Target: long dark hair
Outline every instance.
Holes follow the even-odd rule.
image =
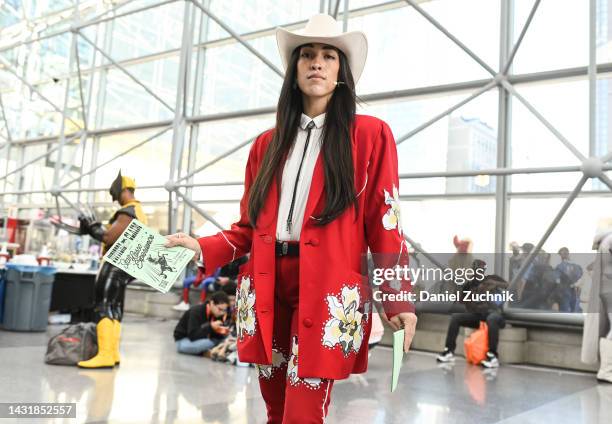
[[[332,95],[327,108],[323,130],[321,152],[323,156],[326,200],[325,207],[320,216],[315,217],[319,225],[325,225],[333,220],[352,204],[358,207],[354,187],[354,172],[350,132],[353,124],[356,110],[356,97],[353,77],[346,57],[342,51],[335,49],[338,53],[339,61],[338,81],[345,83],[337,86]],[[296,136],[303,109],[301,90],[294,83],[297,79],[297,64],[302,46],[298,46],[292,53],[282,87],[277,107],[275,130],[249,194],[248,211],[250,223],[255,228],[258,215],[268,194],[272,179],[280,176],[280,167],[284,162]]]

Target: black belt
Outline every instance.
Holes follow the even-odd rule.
[[[275,254],[277,257],[288,256],[292,256],[296,257],[299,256],[299,242],[295,241],[275,241]]]

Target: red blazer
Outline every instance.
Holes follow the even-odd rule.
[[[323,156],[319,155],[315,165],[300,238],[299,277],[300,288],[298,337],[300,354],[299,377],[342,379],[353,373],[365,372],[367,368],[367,343],[371,327],[372,300],[367,278],[360,273],[368,247],[372,253],[388,253],[382,258],[376,258],[376,266],[389,266],[408,263],[408,253],[399,218],[399,185],[397,152],[393,134],[385,122],[372,116],[356,115],[351,134],[358,209],[350,207],[326,226],[317,226],[315,218],[323,209],[325,200]],[[274,315],[275,239],[279,197],[278,182],[273,181],[266,201],[259,214],[256,229],[250,226],[247,212],[249,191],[274,131],[270,129],[258,136],[251,148],[246,168],[245,191],[240,204],[240,219],[227,230],[199,240],[206,268],[214,269],[250,252],[250,259],[239,278],[237,297],[238,323],[238,353],[241,361],[270,365],[272,358],[272,336]],[[382,302],[389,317],[404,311],[414,311],[413,305],[407,302]],[[400,285],[385,283],[380,288],[386,293],[410,289],[410,284],[403,280]]]

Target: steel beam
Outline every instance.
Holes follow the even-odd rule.
[[[597,80],[596,45],[597,15],[596,0],[589,0],[589,60],[588,71],[589,93],[589,156],[593,157],[597,155],[596,148],[596,120],[597,116],[596,101]],[[607,119],[607,117],[603,117],[600,119]],[[607,184],[604,180],[601,181]]]
[[[211,166],[221,160],[227,157],[246,146],[254,141],[255,137],[252,137],[230,149],[218,156],[196,169],[190,172],[186,175],[176,180],[176,182],[184,181],[184,180],[189,178],[207,168]]]
[[[120,65],[115,61],[105,52],[86,36],[81,32],[77,32],[80,37],[82,38],[95,49],[111,63],[118,69],[120,70],[152,96],[172,112],[175,109],[173,108],[153,91],[143,83],[136,77],[130,73],[127,69]]]
[[[66,142],[65,124],[67,115],[68,105],[70,94],[70,80],[69,77],[66,81],[62,116],[63,118],[60,127],[59,149],[57,151],[57,156],[54,168],[53,179],[53,185],[54,189],[59,186],[60,180],[60,172],[63,156],[63,148]],[[75,53],[77,50],[76,46],[77,42],[77,34],[73,32],[71,35],[71,47],[69,51],[69,58],[68,69],[71,71],[75,63]],[[73,14],[73,21],[77,20],[78,1],[75,5],[75,10]]]
[[[510,287],[514,286],[523,275],[526,270],[531,264],[536,255],[539,253],[542,247],[558,224],[574,200],[578,195],[588,179],[586,176],[582,176],[574,189],[570,194],[561,208],[539,241],[522,264],[510,283]]]
[[[0,54],[0,61],[4,66],[7,71],[12,74],[16,77],[25,85],[42,99],[46,102],[57,112],[64,116],[63,111],[50,100],[39,91],[39,90],[29,83],[20,75],[15,71],[10,63]],[[82,130],[82,126],[67,116],[65,119],[69,120],[76,126]]]
[[[411,137],[437,122],[439,120],[450,114],[454,111],[458,109],[469,102],[487,91],[491,88],[497,85],[497,80],[493,79],[484,86],[468,97],[449,108],[423,124],[396,139],[396,144],[398,145],[402,143]]]
[[[234,31],[226,24],[219,18],[215,15],[207,8],[202,5],[199,1],[195,0],[190,0],[194,5],[199,8],[205,13],[221,27],[240,43],[265,64],[273,71],[277,74],[282,78],[284,78],[284,72],[278,69],[277,67],[242,38],[242,36]]]
[[[59,149],[60,145],[58,144],[43,154],[36,157],[22,164],[18,167],[12,171],[8,172],[4,175],[0,177],[0,180],[6,179],[9,176],[22,170],[22,168],[48,156],[52,153]],[[67,142],[70,143],[80,136],[80,132],[67,139]]]
[[[506,251],[506,241],[507,225],[509,217],[509,202],[508,195],[510,180],[504,175],[500,174],[496,179],[495,186],[495,219],[494,262],[493,266],[495,274],[504,276],[506,264],[502,253]],[[511,161],[511,148],[510,144],[511,136],[511,95],[499,85],[498,90],[498,123],[496,161],[497,169],[507,169]],[[500,44],[499,63],[500,69],[505,63],[510,64],[509,51],[513,37],[513,1],[501,1],[500,26]],[[517,42],[514,52],[519,47]],[[507,78],[506,73],[502,73],[503,77]]]
[[[501,79],[501,83],[506,90],[508,91],[516,98],[535,116],[560,140],[562,144],[576,156],[580,161],[584,161],[586,158],[577,148],[560,133],[550,122],[546,120],[542,114],[537,111],[527,100],[518,93],[512,85],[505,80]]]
[[[603,174],[598,177],[598,178],[601,182],[607,186],[611,191],[612,189],[612,181],[607,175]]]
[[[366,102],[377,102],[387,100],[410,100],[411,98],[431,95],[452,93],[465,90],[479,89],[492,80],[487,79],[424,87],[374,93],[358,96]],[[507,76],[507,81],[516,87],[518,84],[559,79],[575,78],[587,74],[587,67],[579,67],[555,71],[550,71],[527,74]],[[233,112],[228,112],[186,117],[187,122],[191,124],[237,118],[259,116],[276,113],[275,107],[265,107],[261,108],[241,110]],[[172,124],[172,120],[160,121],[93,130],[89,131],[90,136],[114,134],[142,129],[149,129],[162,128]],[[56,139],[58,135],[23,139],[14,140],[15,145],[28,143],[47,142]],[[612,63],[598,65],[598,74],[607,73],[612,73]],[[611,152],[608,160],[612,159],[612,152]]]
[[[519,48],[528,29],[539,5],[541,0],[536,0],[524,25],[518,39],[509,55],[506,60],[504,65],[502,69],[502,74],[507,75],[512,64],[518,49]],[[508,7],[512,7],[513,1],[512,3],[508,3]],[[512,28],[508,28],[508,31],[512,32]],[[502,4],[502,8],[507,6],[503,5]],[[505,1],[501,3],[507,3]]]
[[[183,22],[181,51],[179,67],[179,74],[176,98],[176,105],[173,123],[173,127],[172,150],[170,160],[169,182],[176,181],[180,175],[185,139],[187,108],[191,70],[191,57],[194,28],[195,11],[191,2],[184,2],[184,17]],[[168,190],[168,232],[171,234],[176,232],[177,223],[178,203],[172,190]]]
[[[178,190],[176,192],[177,196],[190,206],[190,207],[201,215],[222,231],[226,229],[216,220],[209,214],[205,211],[195,202],[190,198],[186,196]]]
[[[82,173],[79,177],[74,178],[66,183],[62,185],[62,189],[66,188],[75,182],[79,181],[85,176],[89,175],[119,158],[122,157],[136,149],[142,147],[143,145],[169,131],[172,127],[169,126],[163,130],[151,136],[131,147],[125,150],[102,163],[97,165],[91,169],[86,172]]]
[[[196,49],[195,77],[193,87],[193,99],[191,111],[191,115],[196,115],[200,113],[203,94],[204,83],[204,79],[196,77],[204,73],[206,61],[206,49]],[[189,175],[195,167],[197,161],[198,147],[199,125],[190,125],[189,138],[189,146],[186,171]],[[195,22],[195,16],[199,16],[199,26],[197,39],[200,44],[208,39],[208,35],[210,23],[210,18],[199,9],[194,9],[194,24]],[[183,213],[183,232],[190,234],[193,232],[192,223],[192,209],[188,204],[184,204]],[[193,190],[192,187],[187,187],[185,195],[191,199]],[[185,181],[189,184],[193,184],[193,177],[188,177]],[[204,5],[209,7],[209,0],[204,0]]]
[[[134,14],[142,12],[151,9],[160,7],[169,4],[177,2],[179,0],[168,0],[157,3],[151,4],[138,8],[108,17],[100,17],[96,19],[92,19],[79,24],[74,27],[74,28],[79,30],[89,26],[96,25]]]
[[[404,0],[411,6],[420,14],[446,36],[463,50],[479,64],[489,73],[494,76],[498,73],[494,70],[483,60],[470,49],[456,37],[453,35],[434,18],[425,11],[422,7],[417,4],[415,0]]]

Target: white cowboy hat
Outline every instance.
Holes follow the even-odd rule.
[[[343,33],[340,24],[332,16],[325,14],[316,14],[310,18],[305,28],[301,31],[292,32],[282,28],[277,28],[276,33],[277,42],[284,69],[287,69],[288,62],[294,49],[299,46],[308,43],[324,43],[335,47],[342,51],[346,56],[348,60],[355,84],[356,84],[360,77],[364,68],[367,55],[367,39],[364,33],[360,31],[354,31]]]

